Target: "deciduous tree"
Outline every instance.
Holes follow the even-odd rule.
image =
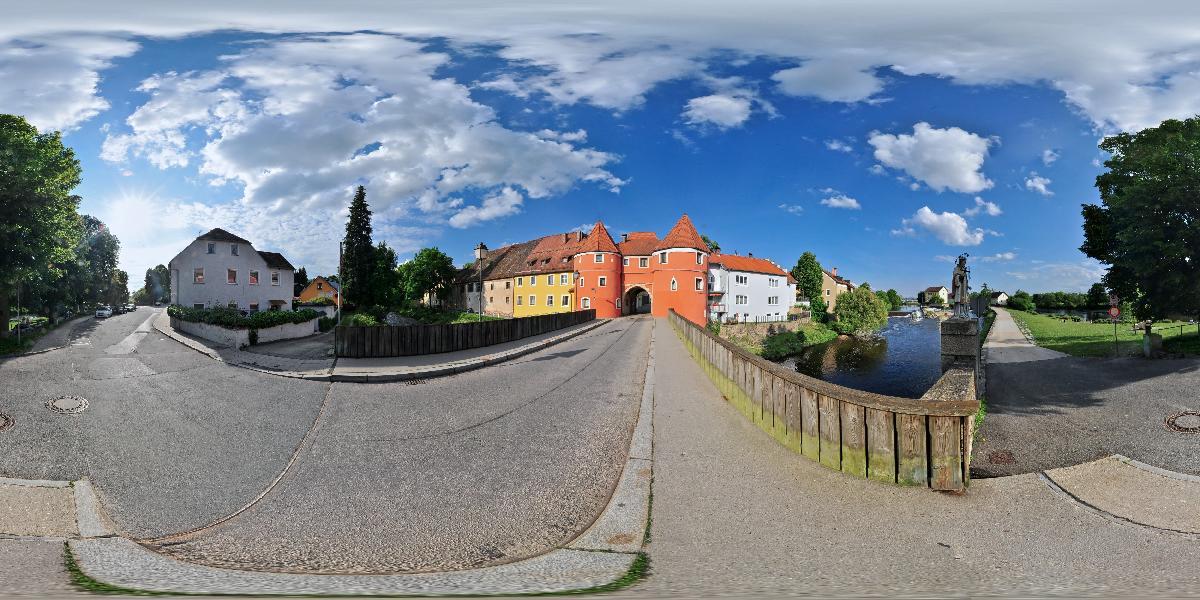
[[[428,293],[441,300],[448,298],[453,280],[457,272],[452,259],[435,247],[422,249],[410,260],[400,265],[397,269],[402,300],[405,304],[411,305],[419,303]]]
[[[831,326],[840,333],[862,335],[873,332],[886,325],[888,308],[884,301],[872,291],[868,285],[864,284],[838,296],[834,313],[836,320]]]
[[[797,282],[797,290],[801,295],[811,301],[820,298],[824,274],[821,266],[812,252],[804,252],[791,271],[791,275]]]

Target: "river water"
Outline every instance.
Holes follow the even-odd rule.
[[[827,343],[809,347],[796,357],[786,359],[782,364],[804,374],[847,387],[899,397],[919,398],[941,377],[939,320],[930,318],[915,322],[907,318],[889,318],[887,326],[874,337],[858,338],[843,336]]]

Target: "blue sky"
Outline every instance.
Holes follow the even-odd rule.
[[[227,3],[167,16],[118,3],[100,15],[85,4],[0,28],[0,75],[15,83],[0,91],[0,112],[24,113],[40,127],[62,129],[84,165],[83,210],[106,220],[123,240],[122,265],[137,283],[147,267],[166,262],[197,232],[222,226],[319,274],[333,270],[351,187],[364,183],[376,215],[376,235],[407,255],[434,244],[463,263],[479,240],[495,246],[604,221],[612,232],[668,229],[683,211],[725,250],[771,258],[788,268],[804,250],[853,280],[911,295],[928,285],[948,284],[952,257],[970,252],[974,284],[1012,290],[1086,289],[1104,269],[1081,254],[1080,203],[1098,200],[1093,184],[1104,157],[1096,146],[1101,136],[1195,113],[1198,41],[1179,11],[1096,14],[1053,28],[1034,2],[1025,13],[986,3],[973,11],[933,4],[902,10],[880,3],[876,24],[847,11],[755,2],[733,23],[719,6],[702,6],[681,19],[671,9],[609,3],[587,7],[589,19],[533,3],[494,8],[484,4],[391,13],[363,7],[322,15],[318,4],[299,14]],[[1105,41],[1104,31],[1129,31],[1129,19],[1142,20],[1155,34]]]

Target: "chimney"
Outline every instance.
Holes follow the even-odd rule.
[[[629,238],[629,234],[627,233],[623,233],[622,236],[622,242],[627,242]]]
[[[571,232],[566,232],[568,233],[564,233],[564,242],[569,242],[570,240]]]
[[[833,267],[831,270],[831,275],[835,276],[836,277],[838,272],[838,268],[837,267]]]
[[[751,251],[749,254],[748,252],[748,257],[751,258],[753,258],[753,254]]]

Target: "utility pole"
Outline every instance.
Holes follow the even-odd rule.
[[[335,291],[337,296],[337,324],[340,326],[342,319],[342,297],[344,289],[342,269],[343,257],[343,246],[344,242],[339,242],[339,253],[338,276],[338,287]]]

